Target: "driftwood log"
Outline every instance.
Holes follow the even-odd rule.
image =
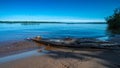
[[[103,41],[98,39],[92,38],[81,38],[77,39],[73,38],[57,39],[43,39],[39,37],[40,38],[35,38],[31,39],[31,40],[36,42],[39,43],[46,45],[52,46],[65,47],[69,47],[82,48],[103,48],[101,49],[105,48],[109,48],[110,49],[118,47],[117,48],[119,47],[119,44],[115,43],[112,43],[107,41]]]

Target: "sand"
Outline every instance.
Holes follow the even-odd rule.
[[[42,56],[33,56],[25,58],[12,61],[0,64],[0,68],[119,68],[120,61],[119,57],[120,51],[117,50],[117,53],[116,50],[105,50],[93,49],[95,50],[87,49],[82,49],[84,50],[76,49],[56,48],[53,50],[48,50],[51,51],[47,54]]]
[[[26,40],[21,40],[17,41],[13,41],[9,42],[11,41],[0,43],[0,57],[2,57],[14,54],[21,53],[27,51],[28,51],[39,48],[39,46],[36,46],[38,45],[34,42]]]

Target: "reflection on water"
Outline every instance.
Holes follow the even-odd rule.
[[[120,29],[114,30],[116,29],[108,29],[107,27],[107,33],[109,36],[113,36],[118,34],[119,36],[120,34]]]
[[[34,23],[36,24],[32,23],[21,23],[21,25],[39,25],[41,23]]]
[[[104,41],[110,39],[108,38],[110,37],[106,36],[104,37],[96,38],[102,40]]]
[[[52,24],[54,23],[14,23],[10,24],[4,23],[0,23],[0,38],[1,38],[0,42],[5,41],[13,40],[17,40],[24,39],[28,37],[33,37],[39,35],[45,38],[56,38],[71,37],[75,37],[79,38],[84,37],[97,37],[106,36],[106,29],[107,25],[105,24],[73,24],[57,23]]]
[[[32,50],[34,51],[30,51],[18,54],[8,56],[0,58],[0,63],[3,63],[15,60],[27,57],[34,56],[40,56],[45,54],[49,52],[45,50],[44,50],[41,52],[37,52],[37,50]]]

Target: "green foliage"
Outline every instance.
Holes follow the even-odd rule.
[[[108,26],[108,30],[112,32],[113,33],[120,33],[120,8],[118,8],[114,10],[114,14],[106,18],[106,19]]]

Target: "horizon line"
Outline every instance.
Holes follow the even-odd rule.
[[[41,21],[36,20],[0,20],[0,22],[3,21],[2,22],[6,21],[13,22],[19,21],[22,22],[107,22],[105,21],[49,21],[45,20],[47,21],[43,20],[39,20]]]
[[[107,22],[104,20],[0,20],[0,21],[4,21],[15,22],[17,21],[18,23],[18,21],[23,22]]]
[[[17,20],[19,21],[15,21],[11,20],[13,21],[5,20],[0,20],[0,22],[12,22],[10,23],[15,22],[44,22],[42,23],[46,22],[50,23],[48,22],[59,23],[63,23],[63,21],[62,22],[60,21],[26,21],[28,20],[24,21],[21,21]],[[88,21],[84,22],[86,21],[82,22],[83,21],[79,22],[81,21],[77,22],[64,22],[65,23],[105,23],[107,21],[93,21],[95,22],[89,21],[91,22]]]

